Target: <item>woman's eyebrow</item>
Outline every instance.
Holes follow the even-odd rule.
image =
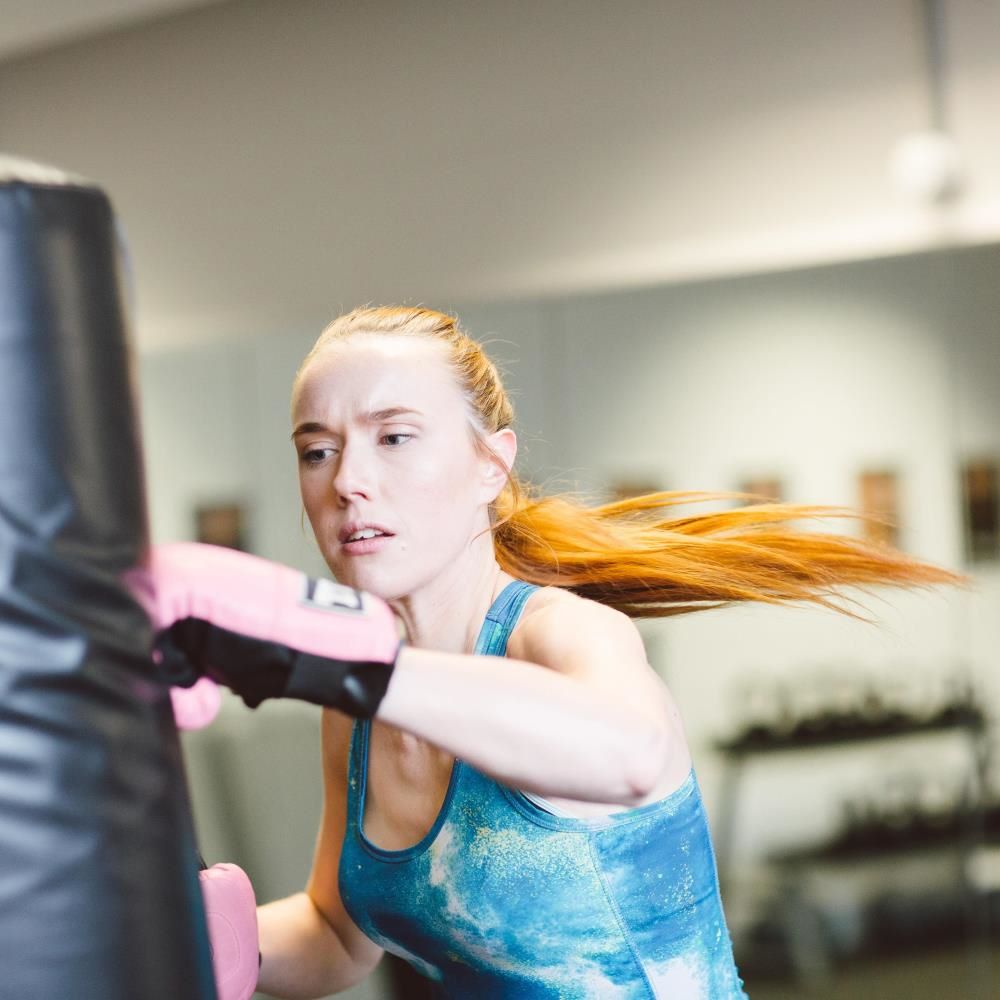
[[[293,439],[302,434],[320,432],[328,430],[323,424],[316,422],[306,422],[299,425],[292,433],[291,438]]]
[[[404,414],[423,416],[422,412],[411,407],[395,406],[369,412],[361,417],[362,422],[376,423],[397,417]],[[291,439],[303,434],[325,432],[330,429],[320,422],[310,421],[301,424],[292,432]]]
[[[405,414],[423,415],[420,411],[411,407],[399,406],[395,406],[370,412],[365,418],[368,422],[379,422]]]

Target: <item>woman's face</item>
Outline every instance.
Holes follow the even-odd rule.
[[[389,335],[360,335],[333,344],[311,361],[298,382],[293,400],[293,441],[297,450],[300,487],[304,506],[325,561],[339,581],[390,600],[410,594],[451,567],[459,566],[471,537],[488,526],[488,505],[505,481],[494,463],[479,455],[471,438],[467,406],[446,359],[446,347],[433,341]]]

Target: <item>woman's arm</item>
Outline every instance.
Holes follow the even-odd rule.
[[[639,632],[624,614],[566,593],[523,619],[511,639],[507,657],[461,655],[404,646],[376,717],[429,741],[505,783],[542,795],[629,805],[639,804],[656,789],[666,771],[686,774],[689,761],[679,716],[664,685],[649,667]]]
[[[337,877],[346,819],[347,764],[353,719],[338,712],[324,709],[322,723],[324,786],[324,806],[311,874],[306,891],[258,907],[259,939],[262,959],[258,989],[279,998],[315,998],[344,990],[360,982],[376,967],[384,951],[364,935],[348,916],[340,899]]]

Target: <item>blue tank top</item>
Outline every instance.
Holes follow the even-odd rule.
[[[403,850],[383,850],[363,835],[370,723],[355,723],[349,759],[348,812],[339,871],[339,888],[347,913],[371,939],[435,982],[434,996],[459,1000],[557,1000],[649,1000],[745,1000],[721,904],[715,860],[697,781],[692,770],[681,787],[658,802],[595,818],[556,817],[524,796],[456,758],[443,804],[429,832],[417,843]],[[475,649],[476,654],[505,656],[507,640],[534,585],[515,580],[502,591],[487,613]]]

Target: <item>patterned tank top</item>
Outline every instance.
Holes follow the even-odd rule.
[[[347,912],[368,937],[433,981],[435,997],[486,1000],[497,998],[581,1000],[745,1000],[722,908],[716,866],[698,785],[693,769],[679,788],[659,801],[605,816],[580,818],[553,815],[516,789],[502,784],[456,758],[445,797],[432,827],[419,842],[403,850],[384,850],[363,835],[370,724],[355,723],[349,759],[348,813],[339,872],[340,893]],[[510,634],[534,586],[515,580],[502,591],[487,613],[475,649],[476,654],[504,656]]]

